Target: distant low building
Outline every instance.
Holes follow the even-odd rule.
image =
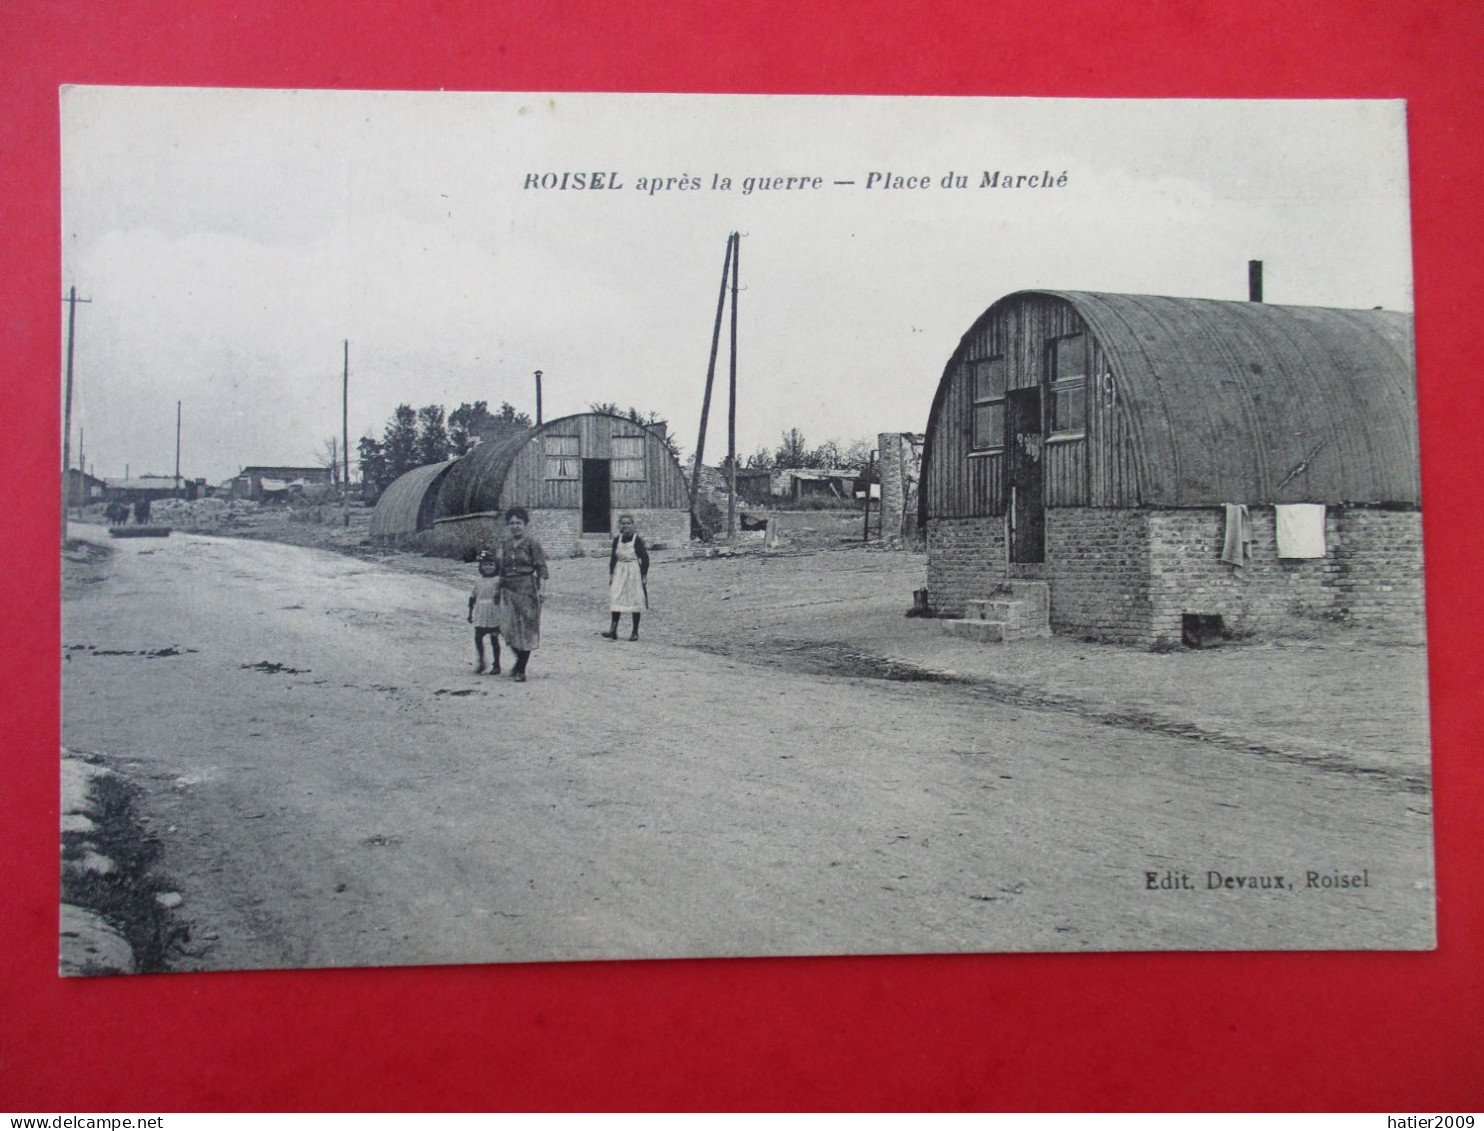
[[[333,476],[330,468],[319,466],[254,465],[243,468],[232,482],[231,494],[233,498],[243,498],[258,502],[285,497],[292,491],[314,485],[332,485]]]
[[[65,486],[65,496],[68,506],[84,506],[90,503],[103,501],[107,484],[104,479],[90,475],[78,469],[69,468],[66,473]]]
[[[775,497],[794,503],[801,503],[813,499],[830,499],[849,504],[855,500],[856,482],[861,476],[860,469],[829,468],[825,469],[793,469],[775,469],[771,474],[772,493]]]
[[[137,502],[179,497],[194,500],[199,489],[198,481],[162,475],[146,475],[138,477],[118,478],[106,478],[102,497],[104,501],[131,504]]]

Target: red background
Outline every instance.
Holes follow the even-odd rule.
[[[736,0],[724,6],[580,1],[487,4],[435,0],[212,3],[142,0],[126,5],[10,0],[0,21],[4,409],[5,554],[3,684],[12,720],[0,798],[5,924],[0,940],[0,1109],[44,1111],[597,1108],[1366,1109],[1402,1112],[1484,1108],[1484,923],[1480,738],[1474,712],[1480,651],[1468,590],[1484,554],[1477,454],[1484,390],[1470,357],[1480,294],[1484,21],[1473,6],[1331,0],[1323,8],[1273,0],[1033,3],[794,3]],[[1409,102],[1433,709],[1440,946],[1433,954],[988,956],[672,962],[195,975],[61,981],[56,977],[58,676],[57,501],[60,348],[57,87],[64,82],[219,86],[1181,97],[1405,97]]]

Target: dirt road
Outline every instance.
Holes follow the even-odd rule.
[[[1246,754],[1227,745],[1004,702],[967,684],[836,676],[745,651],[781,647],[747,628],[719,647],[720,635],[679,631],[700,609],[673,607],[638,644],[599,640],[593,568],[558,570],[528,684],[474,674],[463,616],[470,572],[449,566],[416,573],[298,547],[177,534],[167,539],[117,542],[107,570],[64,602],[64,744],[99,754],[145,787],[144,807],[193,934],[177,968],[204,969],[646,957],[1000,950],[1421,948],[1432,944],[1428,797],[1395,773],[1356,774],[1330,764]]]

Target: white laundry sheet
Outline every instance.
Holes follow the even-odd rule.
[[[1325,532],[1325,506],[1321,504],[1289,504],[1276,506],[1276,534],[1277,554],[1278,558],[1321,558],[1326,555]]]

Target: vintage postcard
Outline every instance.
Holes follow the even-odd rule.
[[[1435,920],[1405,106],[1383,101],[1156,101],[74,88],[62,90],[63,417],[61,967],[65,974],[695,957],[973,952],[1431,949]]]

